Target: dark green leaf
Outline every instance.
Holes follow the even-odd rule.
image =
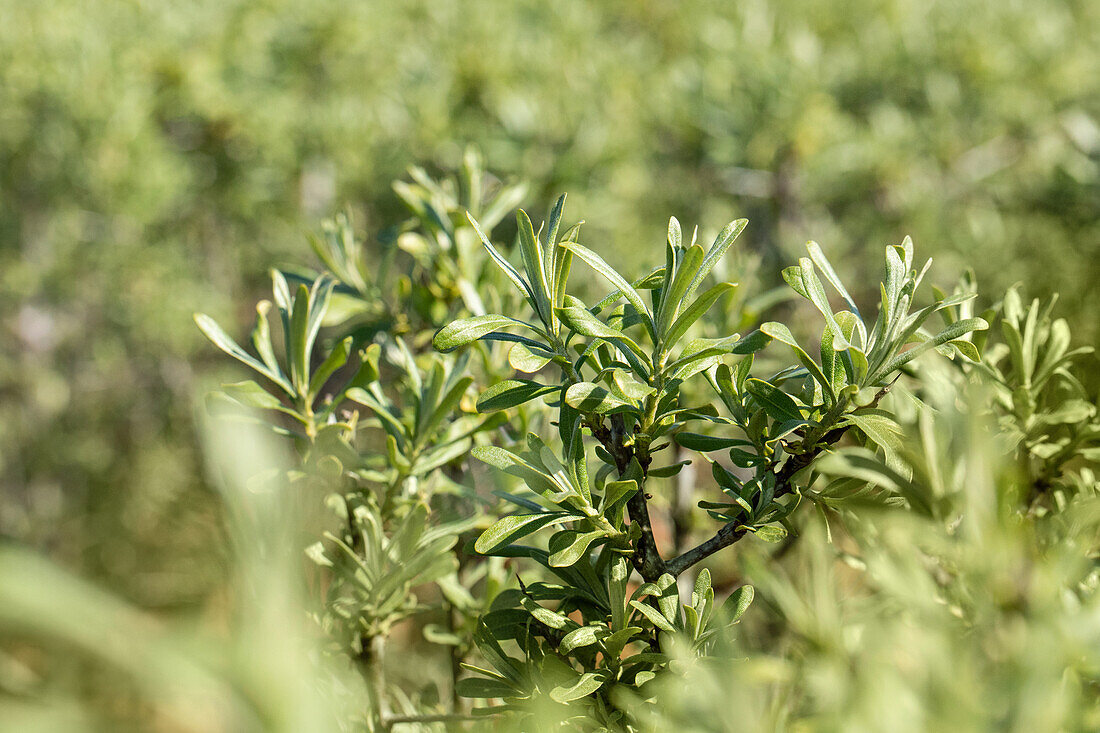
[[[226,353],[244,363],[256,371],[275,382],[287,392],[293,395],[293,388],[281,374],[274,373],[263,363],[246,352],[211,318],[204,314],[196,313],[193,318],[201,331],[219,348]]]
[[[508,359],[511,366],[518,371],[526,373],[534,373],[543,368],[551,360],[552,355],[540,349],[533,349],[525,343],[515,343],[510,350]]]
[[[673,439],[682,447],[700,452],[707,452],[726,449],[741,445],[752,445],[749,441],[739,438],[720,437],[688,432],[674,434]]]
[[[665,336],[665,343],[669,346],[676,343],[698,319],[704,315],[722,295],[733,292],[736,288],[736,284],[730,283],[719,283],[702,294],[685,309],[679,315],[669,328]]]
[[[769,416],[778,421],[783,422],[790,420],[801,420],[803,417],[798,407],[791,397],[770,383],[755,378],[751,378],[746,381],[746,389],[758,404],[766,411]]]
[[[542,254],[542,248],[529,217],[523,210],[517,210],[516,217],[521,253],[529,284],[537,306],[537,311],[545,322],[549,323],[552,318],[548,276]]]
[[[980,318],[971,318],[959,321],[949,326],[934,337],[891,359],[878,369],[868,383],[873,384],[879,383],[913,359],[930,349],[961,337],[973,331],[988,329],[988,323]]]
[[[472,677],[457,681],[455,691],[460,697],[475,698],[502,698],[515,697],[519,694],[513,687],[502,681],[493,679],[477,677]]]
[[[787,530],[780,525],[765,525],[755,529],[754,533],[758,538],[767,542],[775,543],[781,541],[787,537]]]
[[[309,391],[311,395],[317,395],[331,376],[346,363],[354,337],[349,336],[336,344],[332,351],[317,369],[310,380]]]

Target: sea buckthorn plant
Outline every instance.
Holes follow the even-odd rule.
[[[674,217],[669,225],[663,265],[635,279],[622,276],[597,253],[579,243],[579,225],[562,228],[563,195],[538,233],[524,211],[516,215],[522,270],[514,267],[479,229],[486,249],[528,301],[529,318],[489,314],[458,320],[439,330],[432,343],[448,352],[478,340],[513,342],[511,363],[521,371],[548,375],[540,379],[509,379],[490,386],[479,398],[478,410],[489,413],[540,399],[555,413],[557,446],[532,433],[519,451],[490,446],[476,448],[473,455],[523,482],[520,490],[507,496],[520,510],[499,520],[474,543],[479,554],[524,558],[552,573],[554,582],[527,584],[497,596],[479,631],[478,646],[491,665],[459,686],[466,695],[504,700],[504,708],[524,708],[542,697],[571,708],[560,712],[598,726],[630,725],[629,713],[616,700],[635,700],[668,665],[666,636],[685,636],[704,655],[712,638],[742,614],[752,597],[752,587],[740,588],[717,613],[708,571],[697,573],[689,604],[682,602],[676,578],[709,556],[749,536],[766,541],[781,541],[817,459],[847,435],[892,457],[900,444],[898,425],[878,404],[908,363],[933,347],[969,360],[980,358],[969,334],[988,327],[982,318],[957,318],[957,308],[975,296],[969,291],[912,307],[929,262],[916,271],[912,242],[887,247],[878,316],[868,325],[818,244],[808,243],[808,256],[782,273],[789,286],[818,310],[824,321],[818,360],[810,356],[783,323],[765,322],[749,333],[693,338],[694,327],[736,283],[708,283],[708,276],[748,222],[731,221],[708,247],[685,239]],[[689,461],[662,464],[659,453],[675,442],[708,462],[722,498],[698,503],[720,525],[711,538],[675,556],[665,556],[655,540],[648,503],[656,480],[674,475]],[[611,292],[591,307],[566,290],[575,261],[589,266],[610,285]],[[774,342],[794,355],[789,363],[762,376],[754,371],[755,355]],[[516,544],[543,528],[551,529],[545,547]],[[823,278],[847,307],[835,312],[826,294]],[[706,398],[685,386],[698,378],[710,385]],[[937,311],[947,315],[943,329],[924,329]],[[504,654],[504,641],[517,642],[521,657]],[[643,582],[628,594],[632,571]]]
[[[781,273],[788,286],[822,322],[808,349],[782,321],[755,322],[743,333],[724,333],[727,323],[751,320],[728,312],[742,285],[714,277],[748,221],[733,220],[706,246],[670,219],[661,263],[623,276],[581,238],[581,224],[565,225],[563,195],[537,230],[524,210],[517,211],[514,231],[502,225],[504,213],[522,197],[522,187],[499,186],[470,154],[457,181],[436,181],[414,169],[414,183],[394,186],[412,214],[410,220],[382,234],[382,266],[368,265],[346,216],[328,224],[313,245],[324,271],[274,271],[273,302],[261,301],[249,351],[203,314],[195,321],[217,346],[254,370],[262,380],[227,384],[210,402],[267,411],[262,421],[297,445],[301,463],[286,476],[292,486],[323,498],[334,516],[321,537],[302,546],[316,564],[317,621],[335,655],[361,670],[368,701],[355,725],[370,729],[505,716],[515,725],[630,730],[661,696],[685,651],[699,660],[724,655],[755,594],[751,584],[717,590],[703,561],[738,542],[791,543],[800,532],[802,499],[834,510],[848,495],[927,512],[927,497],[904,481],[865,481],[839,475],[822,491],[822,460],[844,445],[895,475],[907,474],[899,416],[885,408],[887,393],[923,353],[936,351],[959,362],[977,363],[986,320],[972,316],[973,288],[925,294],[920,287],[931,263],[917,267],[912,241],[886,247],[877,314],[867,320],[819,245],[809,242],[806,256]],[[697,545],[669,548],[655,529],[651,506],[690,463],[709,468],[693,490],[700,518],[714,523]],[[448,660],[449,674],[425,688],[385,663],[386,641],[411,617]],[[587,303],[570,278],[582,268],[603,287]]]

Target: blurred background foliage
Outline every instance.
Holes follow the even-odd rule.
[[[456,168],[467,143],[478,145],[490,171],[535,183],[524,204],[538,211],[567,189],[573,214],[588,219],[586,239],[620,265],[643,245],[659,254],[668,215],[715,227],[736,216],[751,219],[741,242],[775,274],[812,237],[827,247],[849,282],[876,282],[859,255],[910,234],[944,279],[971,265],[987,295],[1020,280],[1028,297],[1059,291],[1079,343],[1094,343],[1100,318],[1094,287],[1100,268],[1100,7],[1092,2],[856,0],[638,3],[420,2],[136,0],[107,3],[0,0],[0,357],[0,535],[29,544],[144,608],[200,611],[217,605],[229,577],[222,501],[202,476],[192,397],[210,373],[232,371],[205,343],[189,315],[200,308],[243,330],[271,263],[308,263],[304,236],[335,211],[348,206],[361,229],[376,232],[404,215],[389,186],[412,162],[436,171]]]

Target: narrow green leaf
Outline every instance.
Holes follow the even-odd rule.
[[[680,314],[668,329],[664,337],[666,346],[670,346],[676,343],[698,319],[704,315],[717,301],[720,297],[735,290],[737,285],[733,283],[719,283],[702,294],[685,309]]]
[[[643,384],[635,379],[632,374],[620,369],[614,369],[612,372],[611,389],[614,394],[622,399],[637,404],[655,392],[654,388],[647,384]]]
[[[601,386],[588,382],[580,382],[570,386],[566,392],[565,399],[568,404],[583,413],[598,413],[603,414],[618,410],[634,408],[632,404],[615,396]]]
[[[600,504],[601,511],[605,511],[619,501],[629,497],[638,491],[638,485],[636,481],[632,480],[612,481],[608,482],[605,486],[604,495]]]
[[[700,360],[732,354],[750,354],[762,349],[773,339],[760,331],[756,330],[742,338],[735,334],[728,337],[717,339],[694,339],[688,342],[678,359],[666,367],[666,374],[670,374],[675,378],[683,379],[687,369]]]
[[[858,308],[824,253],[817,242],[809,241],[806,246],[812,260],[822,272],[824,276],[846,303],[853,314],[857,317],[861,334],[862,343],[866,344],[867,335],[862,325],[862,319]]]
[[[286,279],[284,275],[276,269],[271,269],[273,297],[282,317],[284,326],[284,332],[289,326],[289,318],[292,306],[289,287]]]
[[[684,467],[691,464],[692,460],[684,460],[676,463],[658,467],[651,467],[648,471],[649,478],[670,478],[679,474]]]
[[[483,392],[477,401],[477,410],[481,413],[486,413],[511,408],[545,395],[553,393],[560,388],[556,385],[545,385],[529,380],[504,380],[493,385]]]
[[[459,404],[467,389],[473,381],[473,377],[466,376],[457,380],[435,404],[435,408],[421,426],[421,433],[426,436],[430,436],[437,426],[442,425],[444,420]]]
[[[676,443],[687,449],[702,452],[708,452],[726,449],[736,446],[751,445],[749,441],[739,438],[720,437],[688,432],[680,432],[673,436]]]
[[[886,332],[901,315],[897,313],[897,305],[902,293],[907,270],[903,261],[897,250],[897,246],[886,246],[886,261],[884,289],[885,296],[883,304],[887,317],[885,327]]]
[[[753,601],[755,593],[753,586],[748,585],[744,585],[735,590],[728,598],[723,605],[723,611],[725,616],[729,623],[737,622],[743,615]]]
[[[549,289],[548,276],[543,259],[542,248],[529,217],[521,208],[516,213],[516,219],[519,236],[520,248],[525,270],[537,307],[537,311],[544,322],[549,325],[554,317],[550,306],[551,300]]]
[[[471,451],[471,455],[476,459],[495,467],[496,469],[504,470],[518,463],[523,462],[521,458],[512,452],[497,446],[475,446]]]
[[[527,515],[516,515],[503,517],[483,532],[475,542],[474,549],[480,554],[489,555],[501,548],[550,524],[568,518],[569,514],[563,513],[547,513]]]
[[[631,600],[630,605],[636,609],[652,623],[656,627],[664,631],[671,632],[675,632],[675,628],[665,617],[659,610],[647,604],[637,600]]]
[[[659,610],[668,622],[675,625],[680,617],[680,607],[679,590],[674,577],[667,573],[663,573],[655,583],[662,590],[656,598]]]
[[[440,447],[431,449],[419,454],[413,466],[413,472],[418,475],[424,476],[434,470],[466,455],[469,451],[470,442],[467,438]]]
[[[797,342],[787,326],[777,322],[768,322],[760,325],[760,330],[772,338],[785,344],[791,348],[800,362],[807,370],[813,379],[821,385],[831,404],[835,402],[836,394],[830,379],[826,377],[821,368]]]
[[[391,405],[384,404],[377,396],[360,387],[355,387],[347,390],[345,396],[350,400],[366,406],[372,410],[381,422],[386,432],[400,442],[404,446],[406,429],[404,424],[393,414]]]
[[[467,217],[491,257],[500,268],[525,295],[532,308],[538,313],[537,301],[531,288],[518,272],[491,243],[481,229],[477,221],[467,211]]]
[[[503,681],[488,678],[476,677],[470,677],[458,681],[455,686],[455,693],[462,697],[483,699],[500,698],[510,698],[519,696],[517,690]]]
[[[620,341],[637,354],[643,358],[647,356],[635,342],[618,329],[603,322],[586,309],[582,307],[571,306],[555,309],[564,324],[576,333],[586,336]]]
[[[892,458],[897,455],[901,448],[901,427],[884,413],[880,411],[865,411],[846,414],[840,425],[852,425],[864,434],[877,445],[884,449],[888,457]]]
[[[566,567],[574,565],[585,553],[593,542],[608,535],[604,530],[598,530],[582,533],[575,530],[562,530],[551,537],[548,546],[550,553],[549,563],[553,567]]]
[[[433,345],[438,351],[449,352],[474,341],[502,328],[510,326],[521,326],[538,331],[532,326],[522,321],[502,315],[491,314],[461,319],[453,321],[442,328],[436,333],[433,339]]]
[[[305,344],[305,352],[307,356],[306,367],[308,376],[309,361],[316,339],[329,306],[331,295],[336,283],[332,276],[325,273],[315,281],[309,291],[309,311]]]
[[[637,291],[599,255],[578,243],[568,242],[563,245],[583,260],[617,288],[643,319],[643,322],[652,338],[656,338],[656,332],[652,317]]]
[[[842,330],[836,322],[832,309],[820,280],[817,276],[812,261],[806,257],[799,260],[803,285],[810,300],[823,316],[834,333],[834,339],[833,348],[838,351],[849,348],[851,344],[844,338]]]
[[[623,634],[627,611],[625,602],[627,585],[631,571],[630,565],[626,558],[621,555],[614,555],[610,560],[608,571],[608,592],[612,621],[613,636],[617,638],[624,637],[629,638],[630,634]],[[619,647],[618,651],[607,650],[616,657],[623,647]],[[625,639],[623,643],[625,647]]]
[[[563,704],[591,695],[599,689],[609,677],[609,673],[605,669],[593,672],[587,672],[583,674],[572,684],[558,686],[551,690],[550,696],[554,701]]]
[[[551,354],[540,349],[533,349],[528,344],[520,342],[513,345],[509,352],[509,364],[518,371],[526,373],[535,373],[544,367],[552,358]]]
[[[297,290],[292,307],[291,324],[291,329],[288,335],[288,347],[290,355],[291,378],[296,390],[300,394],[304,394],[308,388],[309,348],[308,336],[309,322],[309,290],[303,283]]]
[[[604,626],[584,626],[570,632],[564,636],[558,646],[558,652],[562,654],[568,654],[576,649],[593,645],[602,639],[610,635],[610,631]]]
[[[914,510],[925,516],[931,516],[931,504],[927,489],[897,472],[871,451],[863,448],[846,448],[846,449],[828,454],[821,459],[820,469],[830,474],[854,478],[893,492],[905,498]]]
[[[660,307],[657,316],[657,324],[659,331],[663,332],[675,318],[686,295],[694,277],[702,264],[704,253],[703,248],[698,245],[693,245],[682,254],[674,277],[666,290],[662,293]]]
[[[706,597],[706,591],[710,590],[712,581],[709,569],[704,568],[697,574],[693,589],[693,601],[692,605],[698,607],[698,601]]]
[[[267,315],[273,305],[270,301],[262,300],[256,305],[257,318],[256,325],[251,336],[253,346],[271,372],[278,375],[282,373],[275,356],[271,339],[269,321]]]
[[[521,599],[521,605],[537,620],[553,629],[564,631],[573,629],[578,627],[579,625],[564,614],[556,612],[542,606],[529,596],[525,594]]]
[[[782,269],[782,276],[785,282],[798,294],[804,298],[809,299],[809,295],[802,281],[801,268],[798,266],[793,266]]]
[[[556,307],[560,307],[564,303],[567,287],[572,265],[573,254],[564,248],[560,242],[556,246],[559,250],[559,254],[557,260],[557,265],[554,276],[555,300],[553,304]],[[576,241],[575,227],[567,235],[565,241]]]
[[[947,342],[951,345],[964,357],[970,361],[976,363],[981,362],[981,356],[976,346],[971,342],[964,339],[958,339]]]
[[[746,381],[746,389],[759,405],[774,419],[781,422],[789,420],[801,420],[803,417],[797,405],[790,396],[778,388],[765,381],[755,378],[751,378]]]
[[[930,349],[961,337],[973,331],[988,329],[988,323],[982,318],[971,318],[962,320],[950,325],[946,329],[927,341],[918,345],[907,351],[897,355],[877,370],[874,376],[867,380],[867,384],[877,384],[910,361]]]
[[[564,206],[567,196],[563,193],[559,197],[551,211],[549,219],[545,251],[544,253],[545,263],[544,269],[547,275],[551,304],[556,303],[557,295],[555,290],[558,254],[557,237]]]
[[[725,253],[748,224],[748,219],[740,219],[729,223],[720,232],[706,253],[701,266],[696,273],[687,292],[687,297],[691,297]]]
[[[764,541],[772,543],[780,542],[787,537],[787,530],[783,527],[779,525],[765,525],[754,529],[755,536]]]
[[[309,391],[310,395],[316,396],[331,376],[346,363],[354,337],[349,336],[336,344],[332,351],[321,364],[310,380]]]
[[[282,375],[272,371],[263,363],[243,350],[214,320],[205,314],[194,313],[194,322],[213,344],[226,353],[240,361],[277,384],[289,394],[293,394],[293,387]]]
[[[668,226],[667,241],[670,246],[675,249],[679,249],[682,245],[682,236],[680,223],[675,216],[670,217]]]

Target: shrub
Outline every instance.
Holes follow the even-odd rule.
[[[1024,303],[1016,287],[976,318],[974,277],[924,296],[911,242],[887,247],[877,317],[868,321],[818,245],[781,276],[822,323],[809,341],[797,311],[784,324],[759,315],[782,300],[732,257],[744,220],[733,221],[705,247],[670,220],[663,264],[635,279],[622,276],[563,222],[564,196],[538,231],[521,210],[510,249],[502,221],[523,188],[498,184],[469,154],[458,179],[437,181],[413,170],[414,182],[395,187],[412,216],[383,234],[384,260],[369,264],[346,216],[327,224],[312,246],[325,270],[273,270],[272,301],[261,301],[247,348],[204,315],[195,320],[213,342],[255,373],[209,395],[206,452],[228,514],[234,570],[232,612],[220,632],[170,627],[14,547],[0,548],[0,631],[5,637],[0,712],[22,730],[99,729],[159,721],[185,729],[324,731],[454,728],[711,730],[728,723],[745,729],[1088,730],[1100,726],[1100,643],[1096,630],[1100,512],[1098,398],[1082,378],[1090,350],[1072,347],[1071,323],[1055,317],[1053,301]],[[255,430],[297,449],[289,464]],[[75,667],[88,682],[75,691],[62,678]],[[741,286],[726,282],[730,272],[747,273]]]
[[[916,270],[912,242],[887,247],[878,316],[867,322],[818,244],[782,276],[824,319],[818,358],[811,357],[784,323],[766,321],[745,335],[715,332],[707,312],[738,285],[708,278],[748,222],[734,220],[705,248],[670,219],[663,266],[627,279],[580,241],[581,224],[565,227],[563,195],[537,232],[525,212],[517,212],[518,269],[489,238],[500,213],[483,194],[476,159],[468,157],[462,190],[418,176],[417,186],[399,188],[417,223],[394,240],[413,270],[390,285],[366,271],[357,257],[346,218],[332,225],[314,248],[331,271],[292,287],[286,274],[274,272],[274,298],[286,357],[277,359],[267,316],[273,305],[261,302],[250,355],[204,315],[195,319],[214,343],[265,379],[228,385],[220,399],[288,416],[278,429],[300,445],[303,483],[342,487],[328,499],[341,525],[309,549],[329,580],[322,625],[363,671],[374,702],[370,723],[382,729],[396,718],[382,672],[385,640],[397,621],[420,610],[412,589],[436,581],[450,633],[434,637],[453,646],[454,661],[474,674],[451,682],[460,697],[503,701],[476,712],[530,715],[583,727],[635,727],[638,701],[657,699],[678,643],[704,658],[725,642],[753,598],[752,586],[740,586],[719,606],[708,569],[695,574],[688,603],[676,580],[705,558],[745,538],[779,543],[794,529],[791,516],[802,500],[844,499],[842,491],[817,497],[808,488],[819,472],[819,459],[845,440],[864,446],[868,462],[881,452],[891,466],[899,460],[901,426],[880,403],[915,358],[931,350],[972,362],[981,359],[971,335],[988,324],[967,314],[975,292],[937,293],[929,305],[915,307],[929,263]],[[721,496],[698,503],[720,525],[712,537],[675,555],[661,553],[648,506],[656,487],[692,462],[687,451],[706,461]],[[567,290],[575,261],[588,266],[610,284],[610,292],[590,306]],[[880,481],[853,494],[928,510],[927,498],[901,482]],[[468,454],[493,467],[504,509],[487,508]],[[457,536],[495,516],[469,549],[456,543]],[[756,357],[772,344],[792,358],[765,360],[762,374]],[[327,322],[334,331],[333,347],[319,350],[316,336]],[[491,558],[520,561],[514,583]],[[824,289],[826,281],[846,307],[835,312]],[[381,312],[390,330],[364,325]],[[392,332],[396,318],[410,318],[401,337]],[[431,261],[433,277],[423,282],[415,273]],[[492,212],[480,226],[477,204]],[[660,460],[675,445],[678,460]],[[356,362],[333,381],[356,351]],[[927,329],[937,313],[944,327]],[[443,354],[414,353],[430,345]]]

